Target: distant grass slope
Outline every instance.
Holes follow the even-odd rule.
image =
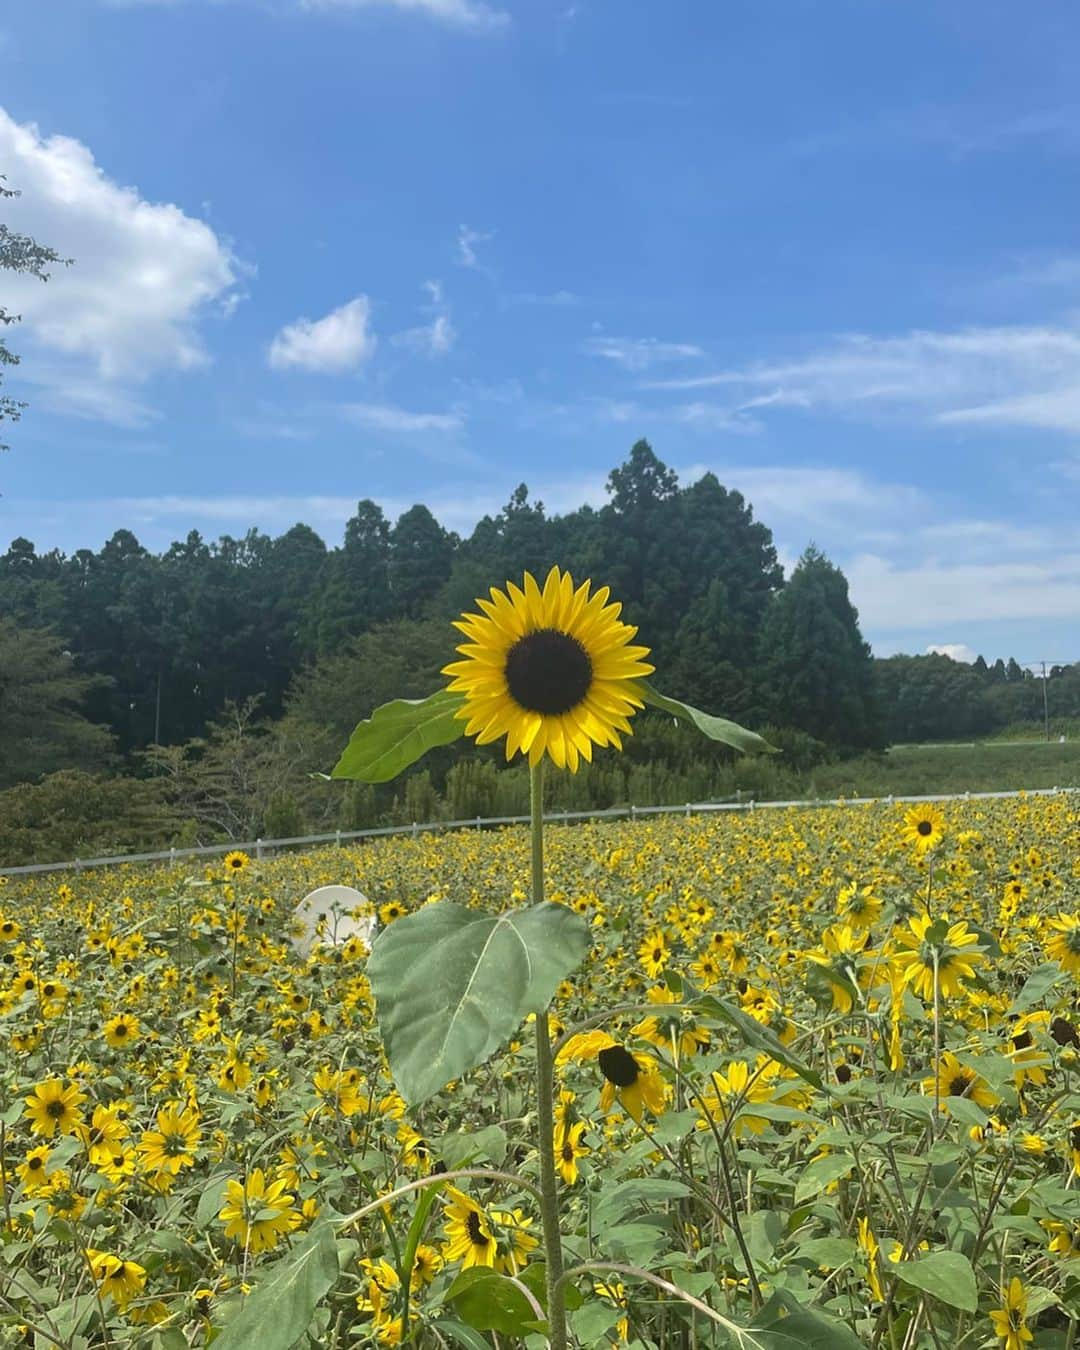
[[[1004,743],[999,741],[964,745],[924,745],[896,747],[883,756],[865,756],[839,763],[821,766],[805,774],[800,795],[826,797],[908,795],[1062,787],[1080,787],[1080,737],[1065,743],[1038,741]]]

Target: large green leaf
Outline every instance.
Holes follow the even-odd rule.
[[[709,714],[682,702],[663,695],[644,679],[640,679],[635,682],[636,689],[646,704],[668,713],[677,719],[689,721],[709,739],[721,742],[745,753],[779,753],[779,751],[757,734],[727,719]]]
[[[376,708],[371,717],[358,724],[330,777],[334,779],[351,779],[374,783],[389,781],[433,748],[449,744],[461,737],[466,723],[455,715],[464,702],[462,695],[442,689],[422,700],[397,699]]]
[[[862,1344],[849,1327],[823,1314],[800,1304],[788,1290],[777,1290],[757,1314],[750,1332],[754,1339],[753,1344],[768,1350],[863,1350]]]
[[[444,902],[428,905],[391,925],[376,939],[367,966],[380,1029],[390,1067],[401,1095],[412,1105],[425,1101],[449,1082],[482,1063],[511,1036],[527,1013],[545,1010],[559,985],[584,958],[590,941],[587,922],[565,906],[550,902],[496,916]]]
[[[320,1301],[335,1284],[339,1275],[339,1264],[333,1226],[323,1221],[285,1258],[260,1270],[258,1284],[233,1321],[229,1322],[215,1341],[218,1350],[290,1350],[304,1334]]]
[[[522,1337],[537,1326],[536,1313],[523,1291],[510,1279],[486,1267],[474,1267],[460,1272],[445,1295],[446,1302],[454,1305],[461,1318],[469,1325],[479,1331],[492,1330],[511,1337]]]
[[[978,1296],[975,1276],[970,1261],[960,1251],[932,1251],[918,1260],[901,1261],[891,1265],[890,1270],[900,1281],[951,1306],[966,1312],[974,1312],[977,1306]]]
[[[1042,1002],[1053,986],[1064,977],[1064,972],[1058,963],[1050,962],[1040,966],[1032,972],[1009,1009],[1009,1015],[1020,1014]]]

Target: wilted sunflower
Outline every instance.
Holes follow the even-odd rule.
[[[638,630],[620,621],[621,604],[608,604],[609,588],[603,587],[590,596],[591,580],[575,588],[571,575],[553,566],[541,590],[531,573],[524,574],[523,590],[508,581],[505,592],[492,586],[489,599],[476,600],[483,614],[467,614],[454,624],[468,640],[456,649],[464,659],[445,666],[442,673],[453,677],[448,689],[466,695],[458,716],[466,721],[466,733],[484,745],[505,736],[506,759],[521,750],[535,767],[547,753],[556,765],[576,772],[581,758],[591,762],[593,745],[621,747],[620,733],[631,734],[629,719],[644,703],[633,682],[654,672],[646,660],[649,648],[629,645]]]

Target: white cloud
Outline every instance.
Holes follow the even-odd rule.
[[[445,354],[453,348],[457,335],[449,315],[444,313],[435,316],[430,324],[415,327],[393,336],[391,340],[394,345],[407,348],[425,355],[436,356]]]
[[[839,338],[803,359],[787,362],[764,362],[705,375],[651,382],[650,388],[671,390],[732,389],[735,409],[783,406],[864,414],[885,409],[904,412],[943,424],[998,423],[1067,431],[1080,431],[1080,328],[1061,326],[1007,326],[974,328],[952,332],[919,331],[881,339],[860,334]]]
[[[580,297],[571,291],[565,290],[558,290],[550,293],[522,292],[516,293],[508,297],[509,303],[557,307],[571,307],[580,303]]]
[[[488,241],[494,237],[492,232],[484,232],[474,230],[464,224],[458,226],[457,243],[458,255],[456,261],[461,266],[473,269],[481,269],[475,245]]]
[[[367,8],[382,7],[417,13],[462,28],[476,30],[491,30],[505,27],[510,21],[510,15],[479,0],[301,0],[301,7],[306,9],[355,8]]]
[[[442,413],[412,412],[393,405],[370,403],[348,403],[340,406],[341,414],[356,425],[375,430],[397,433],[436,432],[453,432],[461,429],[464,424],[464,417],[458,412]]]
[[[370,327],[370,299],[362,294],[318,320],[301,318],[283,327],[274,338],[269,351],[269,364],[276,369],[296,367],[319,373],[339,373],[355,368],[372,356],[378,342]]]
[[[4,202],[5,221],[12,229],[30,235],[75,261],[71,267],[56,266],[47,285],[32,277],[8,275],[4,284],[4,303],[25,319],[18,341],[25,352],[35,346],[56,354],[48,368],[55,373],[53,403],[59,410],[68,382],[80,383],[88,394],[93,379],[101,383],[95,397],[70,398],[72,412],[78,402],[84,415],[131,420],[150,413],[125,391],[161,371],[193,369],[209,360],[197,324],[215,307],[226,305],[241,269],[229,248],[206,223],[187,215],[176,205],[147,202],[135,188],[121,186],[108,177],[85,145],[67,135],[43,136],[36,124],[18,124],[0,107],[0,159],[10,187],[21,189],[22,195]],[[34,375],[29,360],[19,377],[45,383],[44,367]]]
[[[926,654],[938,654],[946,656],[957,662],[968,664],[974,663],[977,654],[966,644],[959,643],[947,644],[941,644],[931,645],[926,648]]]
[[[873,554],[862,554],[843,564],[853,596],[865,628],[888,632],[907,631],[975,622],[1049,620],[1066,621],[1075,632],[1080,615],[1080,553],[1058,553],[1044,561],[1020,558],[991,562],[917,562],[906,564]]]
[[[703,357],[706,353],[695,344],[663,342],[653,338],[598,337],[587,338],[581,349],[587,354],[607,359],[632,371],[641,371],[657,363]]]

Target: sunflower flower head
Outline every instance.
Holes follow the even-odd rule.
[[[610,592],[605,586],[592,593],[590,580],[576,587],[570,575],[553,566],[541,588],[531,574],[525,573],[522,588],[508,582],[504,591],[491,587],[490,599],[477,599],[480,614],[467,613],[455,625],[467,639],[457,649],[463,659],[448,664],[442,673],[451,677],[450,690],[465,695],[457,716],[467,721],[465,731],[483,745],[504,738],[507,760],[520,750],[534,767],[547,754],[557,766],[576,772],[581,760],[591,761],[594,744],[621,749],[620,734],[631,734],[630,717],[644,705],[634,682],[654,672],[647,647],[632,645],[637,629],[620,621],[621,604],[608,602]]]
[[[1002,1350],[1023,1350],[1023,1346],[1033,1340],[1033,1334],[1026,1324],[1028,1299],[1027,1294],[1019,1277],[1014,1276],[1002,1293],[1002,1306],[988,1313],[996,1335],[1003,1343]]]

